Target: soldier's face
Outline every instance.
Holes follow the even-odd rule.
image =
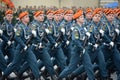
[[[54,20],[59,21],[60,21],[60,18],[61,14],[55,14],[54,16]]]
[[[11,21],[13,18],[13,14],[8,14],[4,17],[9,21]]]
[[[38,17],[38,19],[40,22],[44,21],[44,14],[40,14]]]
[[[112,22],[114,19],[114,14],[109,14],[107,15],[106,16],[107,20],[110,22]]]
[[[92,19],[92,13],[90,12],[86,14],[86,18],[88,19]]]
[[[78,22],[83,23],[84,23],[84,15],[82,15],[78,18]]]
[[[70,20],[71,22],[72,18],[73,14],[66,14],[64,17],[65,20],[69,22]]]
[[[64,17],[64,14],[62,13],[61,12],[60,19],[61,21]]]
[[[98,23],[100,21],[101,17],[101,15],[99,14],[95,14],[93,17],[93,21]]]
[[[52,20],[53,18],[53,13],[49,13],[47,16],[48,21],[49,20]]]
[[[21,20],[23,21],[21,22],[29,23],[30,20],[29,15],[24,16]]]

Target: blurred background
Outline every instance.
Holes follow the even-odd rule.
[[[89,7],[93,7],[91,8],[98,7],[115,7],[119,5],[120,5],[120,0],[0,0],[0,3],[1,1],[0,7],[6,6],[6,4],[12,6],[13,7],[14,6],[16,8],[20,8],[18,7],[25,8],[30,7],[34,8],[47,7],[54,7],[52,6],[59,8],[67,7],[68,8],[75,7],[79,8],[77,7],[85,7],[83,8]]]

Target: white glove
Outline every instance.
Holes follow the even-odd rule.
[[[119,29],[115,29],[116,33],[119,35],[120,32]]]
[[[55,47],[59,46],[58,45],[58,43],[55,43]]]
[[[1,31],[0,29],[0,35],[4,34],[3,33],[2,29]]]
[[[110,44],[113,48],[114,45],[114,42],[111,41]]]
[[[74,29],[74,27],[71,27],[72,32]]]
[[[95,44],[94,46],[97,50],[98,45],[99,44]]]
[[[24,48],[25,52],[26,51],[28,47],[26,45]]]
[[[104,36],[104,32],[101,28],[100,31],[98,32],[100,32],[102,36]]]
[[[88,42],[88,45],[92,45],[92,43]]]
[[[11,41],[9,41],[6,43],[10,46],[11,45]]]
[[[49,29],[45,29],[45,31],[48,35],[50,33]]]
[[[65,29],[63,28],[61,28],[61,31],[64,35],[65,33]]]
[[[67,39],[66,44],[69,45],[70,41],[69,42]]]
[[[14,28],[14,32],[18,31],[16,30],[18,29]]]
[[[37,34],[35,30],[32,30],[32,33],[35,38],[37,35]]]
[[[42,43],[40,43],[39,46],[39,48],[42,48]]]
[[[83,55],[85,53],[85,49],[83,49]]]
[[[3,41],[0,37],[0,42],[2,42]]]
[[[90,33],[88,32],[86,32],[86,34],[88,37],[89,38],[90,37]]]

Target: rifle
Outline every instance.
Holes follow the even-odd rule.
[[[27,47],[33,37],[33,33],[27,41],[26,41],[25,45],[27,45]],[[22,53],[24,52],[24,49],[23,49],[19,52]]]
[[[112,39],[113,43],[115,39],[116,39],[117,35],[116,33],[115,33]],[[108,48],[111,49],[113,47],[111,46]]]
[[[83,45],[83,51],[80,55],[81,58],[83,56],[85,52],[85,48],[87,44],[88,40],[88,37],[86,35],[85,38]]]
[[[61,34],[60,33],[56,40],[56,42],[59,46],[61,38]],[[55,44],[52,48],[52,51],[55,47]]]
[[[44,42],[49,43],[49,40],[45,37],[46,33],[42,33],[44,34],[40,36],[41,41],[46,41]],[[35,49],[35,50],[39,49],[38,46],[39,48],[39,44]],[[44,47],[43,45],[42,48]]]
[[[12,40],[14,36],[14,32],[12,32],[11,37],[10,35],[9,41],[13,41]],[[9,46],[8,44],[5,48],[5,51]]]
[[[70,39],[72,35],[72,30],[69,30],[70,35],[69,33],[67,40],[71,40]],[[69,45],[65,44],[64,48],[65,48]]]
[[[98,43],[100,39],[100,34],[97,34],[95,37],[97,40],[94,42]],[[94,46],[93,51],[96,49]]]

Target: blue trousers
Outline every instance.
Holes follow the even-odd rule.
[[[102,48],[105,58],[106,62],[107,62],[111,59],[113,63],[113,66],[114,64],[117,69],[119,74],[120,74],[120,54],[118,50],[116,45],[110,49],[109,50],[109,46],[103,45]],[[108,66],[110,63],[107,63]],[[108,67],[109,69],[109,66]]]
[[[80,48],[75,49],[77,48],[74,49],[79,51],[74,52],[76,53],[71,54],[71,57],[70,62],[68,66],[69,67],[67,67],[60,73],[59,78],[63,78],[68,76],[70,74],[76,69],[78,68],[77,65],[77,64],[82,63],[85,69],[85,70],[87,73],[89,80],[94,80],[95,78],[93,70],[91,61],[89,56],[87,52],[84,53],[82,57],[80,57],[80,50],[79,52]]]
[[[35,50],[35,47],[32,47],[32,50],[38,60],[39,59],[41,60],[38,62],[38,66],[40,70],[44,65],[46,69],[51,76],[53,76],[55,74],[52,61],[51,62],[50,55],[48,53],[47,48],[44,48],[40,50],[39,49]],[[29,68],[28,63],[25,63],[19,71],[19,74],[23,73],[23,72]]]
[[[93,47],[92,46],[88,46],[88,49],[86,50],[88,53],[91,59],[92,64],[93,63],[97,63],[93,65],[94,70],[96,70],[96,67],[98,69],[99,68],[100,69],[100,73],[102,77],[107,77],[108,76],[106,67],[106,63],[104,57],[104,55],[101,50],[101,47],[100,47],[93,51]],[[81,65],[80,67],[73,72],[74,75],[78,75],[85,71],[84,66]]]
[[[7,68],[7,63],[1,50],[0,48],[0,70],[3,71]]]
[[[66,56],[65,56],[63,51],[61,47],[60,47],[58,48],[57,48],[51,51],[51,53],[50,53],[52,57],[54,57],[56,61],[55,61],[59,67],[60,67],[61,71],[66,67]]]
[[[15,70],[16,67],[17,69],[18,65],[19,67],[22,60],[22,59],[26,59],[24,60],[27,61],[29,66],[30,66],[31,70],[32,70],[33,74],[37,80],[39,77],[39,69],[37,64],[37,60],[33,52],[32,52],[30,47],[25,51],[22,53],[20,53],[20,49],[21,50],[19,46],[18,47],[16,51],[16,53],[13,60],[11,65],[4,71],[4,75],[7,76],[13,71]]]

